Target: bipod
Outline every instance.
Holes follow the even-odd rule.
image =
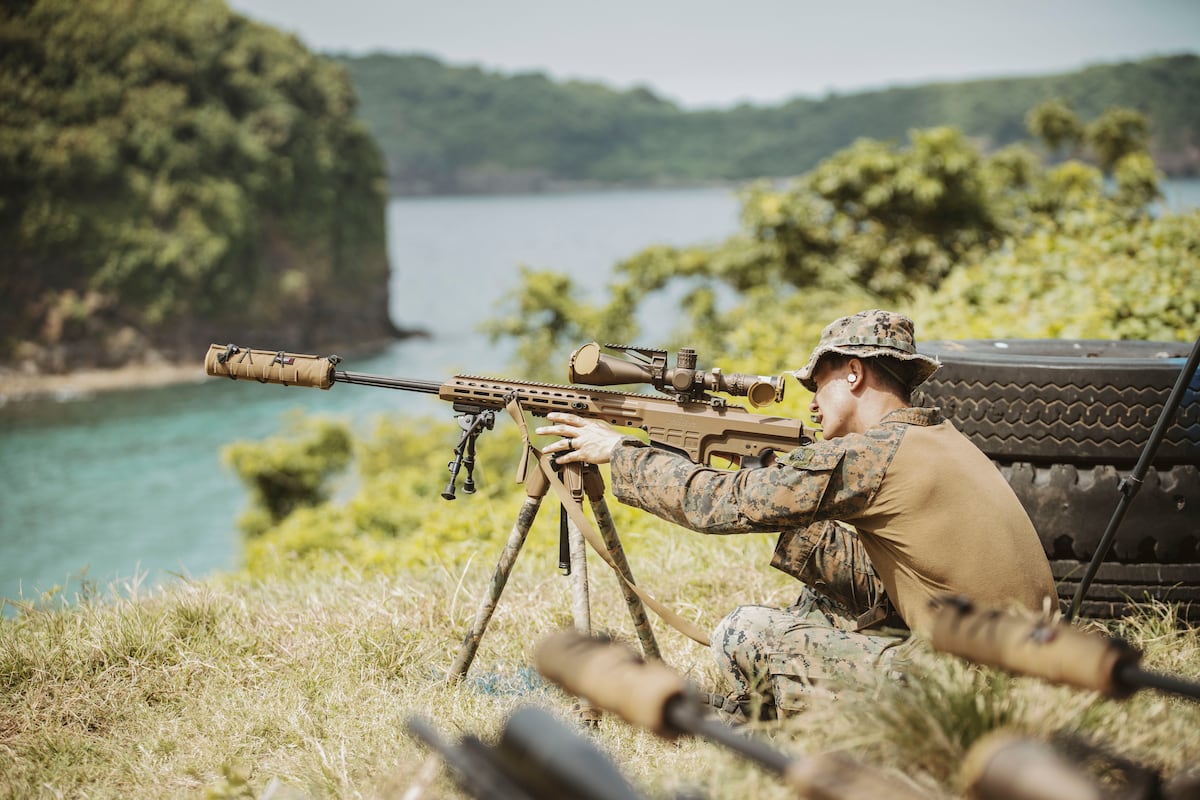
[[[487,591],[478,608],[471,626],[464,638],[448,678],[452,682],[461,680],[467,673],[550,484],[543,462],[535,462],[528,471],[525,482],[526,497],[495,568]],[[561,467],[562,480],[577,502],[587,498],[613,567],[625,579],[619,582],[645,658],[661,659],[660,652],[642,601],[631,587],[634,580],[611,514],[606,503],[603,477],[595,464],[571,464]],[[569,574],[572,579],[572,614],[575,629],[581,634],[591,635],[590,602],[584,534],[572,519],[565,518],[569,551]],[[589,712],[584,710],[585,718],[598,718]]]

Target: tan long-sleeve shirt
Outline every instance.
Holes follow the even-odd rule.
[[[781,462],[765,468],[728,471],[699,466],[678,455],[634,443],[616,448],[611,464],[612,488],[617,499],[698,532],[718,534],[783,531],[781,546],[796,538],[802,551],[810,524],[822,520],[838,520],[853,524],[897,612],[914,631],[928,633],[931,616],[928,599],[949,592],[966,595],[982,605],[1004,608],[1014,604],[1040,611],[1045,598],[1057,597],[1050,568],[1036,531],[1011,488],[992,462],[934,409],[907,408],[892,412],[870,430],[798,448]]]

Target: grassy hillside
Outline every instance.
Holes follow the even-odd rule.
[[[426,718],[449,740],[471,734],[493,743],[511,711],[527,704],[547,710],[606,754],[643,796],[661,798],[689,791],[710,798],[795,798],[775,776],[713,743],[687,738],[669,742],[608,715],[593,729],[579,724],[571,698],[543,682],[529,661],[542,637],[570,622],[570,584],[553,570],[554,519],[536,527],[464,682],[448,685],[446,677],[499,550],[489,545],[468,567],[437,565],[387,576],[355,572],[277,581],[184,583],[150,594],[132,581],[109,603],[95,597],[66,610],[43,604],[0,623],[0,798],[289,798],[398,798],[423,775],[434,781],[425,797],[466,798],[404,725],[413,714]],[[1120,702],[1089,692],[969,666],[955,657],[922,655],[905,686],[882,683],[752,731],[772,748],[798,758],[836,750],[936,797],[960,797],[963,756],[978,739],[991,731],[1009,730],[1042,741],[1083,740],[1173,778],[1200,761],[1200,705],[1146,690]],[[740,602],[787,603],[789,590],[760,566],[770,551],[769,536],[746,542],[659,530],[625,539],[637,578],[686,615],[711,623],[712,611]],[[1171,609],[1150,607],[1117,631],[1146,650],[1144,668],[1200,679],[1198,633],[1175,627]],[[717,686],[710,654],[654,621],[666,662],[703,689]],[[636,641],[613,577],[593,558],[593,624],[627,641]],[[1103,763],[1078,768],[1095,779]]]

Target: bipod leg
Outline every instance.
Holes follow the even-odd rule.
[[[569,533],[572,588],[572,614],[575,630],[585,636],[591,636],[590,596],[586,556],[587,546],[583,533],[573,521],[568,520],[567,524]],[[585,698],[578,698],[576,705],[577,717],[583,722],[590,725],[597,725],[604,712]]]
[[[548,481],[540,469],[530,471],[525,484],[527,497],[520,511],[496,566],[485,597],[478,608],[472,626],[465,636],[448,678],[448,682],[457,682],[465,676],[472,662],[484,633],[502,593],[520,551],[539,510],[541,501],[549,487]]]
[[[582,532],[573,522],[567,519],[567,528],[569,539],[571,576],[572,582],[572,617],[576,631],[587,636],[591,636],[590,598],[586,546],[586,542]]]
[[[605,500],[605,488],[602,475],[596,465],[588,465],[583,472],[583,488],[590,502],[594,518],[615,565],[626,581],[618,581],[629,611],[645,657],[661,660],[659,648],[643,603],[629,585],[635,582],[612,517]]]
[[[587,547],[585,536],[576,523],[564,514],[569,553],[572,600],[572,617],[575,630],[582,635],[590,637],[592,633],[590,609],[590,593],[588,576]],[[582,465],[564,465],[560,470],[563,482],[570,492],[576,504],[580,506],[584,495],[584,477],[587,468]],[[578,698],[576,709],[580,721],[595,726],[603,716],[603,711],[585,698]]]

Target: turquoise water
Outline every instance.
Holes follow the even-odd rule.
[[[102,587],[136,578],[149,586],[176,574],[198,577],[236,565],[238,542],[234,522],[247,503],[245,491],[219,461],[220,448],[235,440],[263,438],[280,432],[287,410],[337,415],[366,430],[374,416],[387,413],[451,417],[448,407],[428,396],[344,384],[322,391],[211,379],[188,385],[0,406],[0,597],[32,597],[65,583],[68,595],[78,590],[81,573]],[[684,245],[720,241],[737,229],[738,203],[730,189],[710,189],[497,197],[397,199],[388,208],[392,316],[399,324],[427,328],[432,338],[396,343],[380,354],[343,365],[352,371],[435,380],[457,372],[504,374],[509,354],[488,344],[477,327],[517,283],[519,266],[567,272],[585,290],[596,292],[607,282],[612,264],[653,243]],[[645,332],[638,344],[654,345],[669,331],[673,297],[654,300],[640,318]],[[1168,183],[1164,205],[1172,210],[1200,206],[1200,180]],[[254,342],[250,346],[289,349],[286,342]]]
[[[0,597],[32,597],[63,584],[71,597],[85,578],[101,586],[137,579],[150,586],[174,574],[198,577],[236,565],[237,537],[234,522],[246,503],[246,492],[218,458],[224,443],[278,434],[287,410],[337,415],[365,430],[379,413],[451,417],[449,408],[430,396],[339,384],[327,391],[210,379],[194,384],[65,400],[12,403],[0,408]],[[426,328],[432,337],[397,343],[375,356],[343,364],[351,371],[435,380],[459,371],[505,375],[509,353],[489,345],[476,328],[517,283],[519,265],[568,272],[585,291],[602,288],[614,263],[653,243],[692,244],[722,240],[737,228],[738,203],[728,188],[545,196],[397,199],[390,203],[388,213],[393,319],[405,326]],[[651,329],[657,317],[668,297],[647,312]],[[287,349],[287,343],[261,342],[250,346]]]

